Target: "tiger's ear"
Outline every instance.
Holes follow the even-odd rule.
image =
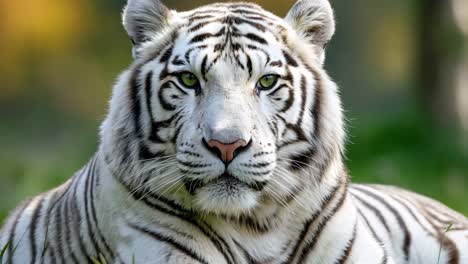
[[[331,39],[335,31],[335,22],[332,8],[328,0],[298,0],[288,13],[285,19],[286,22],[301,35],[312,44],[316,45],[323,48]]]
[[[166,27],[169,23],[171,13],[169,9],[158,0],[128,0],[127,6],[124,9],[122,17],[124,27],[131,39],[133,44],[137,47],[142,43],[149,40],[162,29]]]

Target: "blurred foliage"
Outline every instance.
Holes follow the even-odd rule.
[[[434,129],[428,119],[421,115],[413,113],[408,113],[402,116],[385,116],[377,120],[372,119],[361,122],[353,122],[348,147],[348,163],[353,181],[364,182],[372,182],[400,186],[437,199],[451,207],[468,214],[468,162],[468,153],[466,144],[456,132]]]
[[[126,0],[47,0],[29,0],[25,1],[0,1],[0,146],[0,221],[20,200],[59,185],[85,164],[94,152],[98,143],[98,125],[105,115],[112,85],[117,75],[131,63],[130,42],[120,24],[120,12]],[[339,85],[349,121],[350,132],[347,161],[354,181],[376,182],[399,185],[436,198],[468,215],[468,136],[451,123],[440,128],[431,123],[429,114],[418,107],[418,93],[414,92],[417,81],[415,77],[418,57],[416,51],[419,26],[414,18],[424,1],[414,0],[370,0],[338,1],[332,0],[336,13],[338,29],[334,41],[329,45],[326,68]],[[441,32],[443,63],[446,78],[450,78],[454,65],[449,62],[468,48],[467,39],[450,23],[451,13],[445,12],[442,21],[434,21],[434,28]],[[280,1],[262,0],[257,2],[281,16],[286,14],[295,0]],[[165,0],[168,7],[186,10],[212,1]]]

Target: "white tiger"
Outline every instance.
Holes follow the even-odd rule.
[[[134,44],[134,64],[119,77],[114,89],[109,114],[101,128],[101,144],[94,158],[70,180],[58,188],[27,201],[11,214],[0,234],[0,248],[6,247],[3,263],[90,263],[96,260],[108,263],[191,263],[218,264],[250,263],[468,263],[468,222],[465,217],[432,200],[392,187],[365,185],[350,185],[343,159],[344,140],[343,117],[336,86],[323,69],[325,44],[331,39],[335,28],[332,8],[327,0],[299,0],[283,20],[252,3],[224,3],[207,5],[187,12],[171,11],[157,0],[130,0],[123,14],[123,24]]]

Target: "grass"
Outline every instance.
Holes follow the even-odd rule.
[[[108,264],[108,263],[105,258],[102,254],[101,255],[100,253],[98,258],[94,258],[93,260],[93,264]]]
[[[4,245],[0,252],[0,264],[3,263],[3,258],[6,252],[10,245],[10,242],[8,241],[5,246]]]
[[[442,249],[442,244],[441,244],[439,249],[437,261],[437,264],[440,264],[440,260]],[[453,225],[453,223],[450,223],[444,232],[444,236],[447,232],[449,232]]]

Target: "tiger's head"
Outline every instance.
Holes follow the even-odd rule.
[[[101,129],[102,142],[101,147],[114,174],[129,190],[169,197],[197,212],[229,215],[251,213],[263,206],[282,206],[293,200],[298,193],[305,190],[312,191],[327,182],[327,175],[334,165],[340,165],[344,137],[341,109],[336,86],[323,70],[324,50],[335,29],[332,7],[327,0],[299,0],[283,20],[253,3],[217,3],[184,12],[169,10],[158,0],[129,0],[123,14],[123,24],[133,43],[134,63],[120,78],[115,87],[109,114]]]

